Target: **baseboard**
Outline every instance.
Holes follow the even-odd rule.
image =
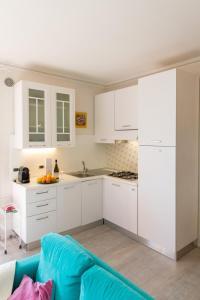
[[[189,244],[182,249],[177,252],[176,256],[176,260],[178,260],[185,255],[195,248],[197,248],[197,241],[198,240],[194,241]]]
[[[89,224],[80,226],[63,232],[58,233],[62,235],[73,234],[78,233],[95,227],[103,224],[103,219],[102,219],[100,220],[99,220]],[[22,246],[28,251],[30,251],[40,247],[40,240],[39,240],[37,241],[36,241],[26,244],[22,241]]]
[[[114,229],[115,229],[131,238],[132,239],[136,241],[138,241],[138,237],[137,234],[135,234],[115,224],[105,219],[103,220],[104,224],[108,225]]]

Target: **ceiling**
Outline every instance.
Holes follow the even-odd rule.
[[[61,0],[0,0],[0,63],[18,66],[34,70],[67,76],[106,85],[138,77],[169,65],[200,56],[200,0],[194,0]]]

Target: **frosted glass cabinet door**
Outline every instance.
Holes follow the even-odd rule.
[[[28,90],[29,104],[29,142],[44,142],[45,144],[45,91],[43,90],[38,90],[29,88]]]
[[[44,85],[37,83],[25,81],[22,84],[22,91],[24,98],[23,102],[24,108],[24,118],[25,122],[24,131],[24,140],[25,142],[24,147],[47,147],[51,146],[51,141],[50,134],[51,136],[49,120],[50,106],[50,94],[48,85]]]
[[[72,145],[74,140],[74,97],[74,91],[70,89],[61,88],[57,87],[54,87],[53,90],[52,101],[53,101],[52,105],[53,109],[52,108],[53,120],[53,145],[57,147],[57,146],[61,146]]]

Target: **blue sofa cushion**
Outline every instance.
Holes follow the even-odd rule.
[[[154,300],[154,298],[149,295],[143,290],[141,289],[135,284],[129,280],[120,273],[103,261],[98,257],[87,249],[82,246],[79,242],[75,240],[70,236],[68,234],[68,239],[70,239],[75,243],[81,248],[89,254],[94,259],[95,263],[95,265],[97,265],[104,269],[108,272],[112,274],[125,284],[127,286],[133,290],[134,290],[140,295],[143,297],[142,299]]]
[[[137,300],[142,300],[147,299],[135,290],[128,286],[122,281],[118,278],[104,269],[96,265],[95,265],[84,273],[81,280],[81,289],[80,300]]]
[[[85,251],[76,244],[70,239],[55,233],[49,233],[42,238],[41,243],[41,251],[40,260],[36,276],[36,280],[40,282],[45,282],[52,278],[53,282],[53,299],[60,300],[68,299],[73,300],[78,300],[80,295],[80,287],[81,277],[84,272],[88,269],[94,265],[94,261],[92,257]]]
[[[16,261],[15,277],[14,278],[13,291],[18,287],[22,280],[25,274],[30,277],[35,281],[36,275],[36,274],[38,267],[40,255],[38,254],[30,257],[28,257],[22,260]]]

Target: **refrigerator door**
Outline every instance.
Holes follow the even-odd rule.
[[[175,147],[164,147],[140,146],[139,151],[138,174],[139,174],[138,183],[138,235],[149,242],[149,246],[166,255],[173,257],[176,250],[175,243],[175,164]]]

